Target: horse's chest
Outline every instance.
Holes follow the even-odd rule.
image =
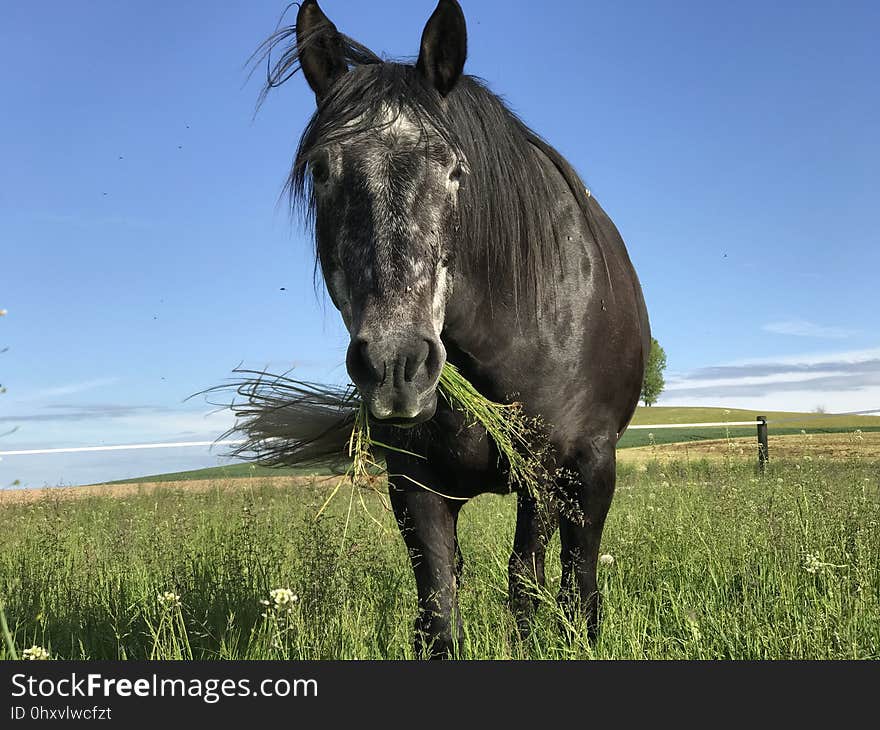
[[[505,471],[499,465],[499,455],[494,443],[481,426],[469,424],[460,414],[442,410],[437,414],[428,428],[424,429],[417,440],[419,453],[424,455],[430,467],[440,482],[438,491],[455,496],[468,497],[487,492],[508,493],[510,489]]]

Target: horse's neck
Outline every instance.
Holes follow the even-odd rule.
[[[486,365],[497,361],[513,348],[522,351],[524,342],[537,342],[540,319],[536,315],[535,305],[531,293],[523,293],[515,299],[512,294],[514,287],[513,282],[505,285],[483,274],[470,276],[455,281],[447,307],[447,314],[443,337],[453,359],[456,351],[475,363]]]

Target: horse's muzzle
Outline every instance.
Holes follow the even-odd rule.
[[[408,426],[430,419],[434,414],[436,407],[436,388],[446,355],[442,342],[431,333],[399,334],[386,333],[372,337],[363,331],[350,342],[346,360],[348,372],[373,417],[391,425]]]

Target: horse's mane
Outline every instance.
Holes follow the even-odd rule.
[[[286,188],[293,206],[299,206],[310,222],[315,216],[315,200],[307,167],[311,154],[320,147],[345,140],[388,123],[388,109],[439,135],[465,160],[470,176],[459,192],[459,223],[464,250],[456,250],[457,266],[485,267],[491,290],[508,281],[514,306],[525,296],[533,304],[553,288],[558,279],[564,216],[560,216],[557,189],[551,182],[541,155],[548,159],[565,180],[603,256],[599,228],[590,209],[589,195],[577,173],[556,150],[528,127],[479,78],[463,75],[445,100],[423,80],[414,65],[386,61],[347,36],[338,33],[338,47],[342,47],[349,69],[320,101],[299,142]],[[261,104],[270,90],[289,80],[299,69],[300,56],[318,34],[297,41],[295,26],[280,28],[262,44],[253,58],[267,61],[267,80],[260,97]],[[273,66],[270,55],[279,45],[285,48]]]

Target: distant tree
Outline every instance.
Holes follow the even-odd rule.
[[[641,398],[646,407],[654,405],[665,387],[665,380],[663,374],[667,364],[667,358],[665,352],[656,339],[652,337],[650,351],[646,368],[645,376],[641,392]]]

